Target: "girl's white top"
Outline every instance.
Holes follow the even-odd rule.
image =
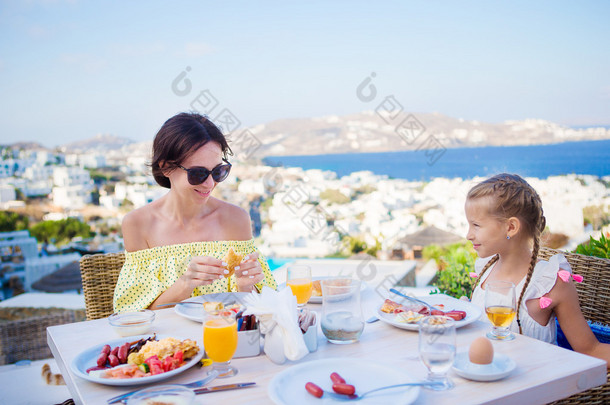
[[[536,265],[529,284],[525,293],[523,299],[519,313],[523,334],[549,343],[557,344],[555,316],[553,314],[546,325],[541,325],[530,316],[525,304],[528,300],[540,298],[552,290],[558,278],[557,273],[561,270],[565,270],[572,273],[571,267],[565,257],[561,253],[553,256],[547,261],[539,261]],[[493,271],[495,263],[485,273],[473,293],[471,302],[480,307],[484,312],[485,306],[485,291],[480,286]],[[486,264],[494,256],[486,258],[480,258],[475,261],[475,271],[478,275]],[[515,288],[517,304],[525,283],[525,276]],[[519,333],[519,328],[515,317],[509,329],[515,333]]]

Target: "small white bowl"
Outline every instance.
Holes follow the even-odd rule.
[[[194,391],[179,385],[161,385],[153,387],[142,389],[128,398],[127,405],[150,405],[160,403],[170,405],[190,405],[194,402],[195,395]]]
[[[120,336],[127,336],[147,334],[151,330],[152,324],[155,318],[155,313],[151,310],[145,309],[139,311],[119,313],[112,314],[108,319],[109,323]]]
[[[494,353],[493,361],[489,364],[483,365],[470,362],[468,352],[461,352],[456,355],[452,368],[455,373],[464,378],[476,381],[495,381],[506,377],[516,368],[516,364],[512,359],[505,355],[500,353]]]

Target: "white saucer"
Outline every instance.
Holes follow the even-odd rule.
[[[455,373],[464,378],[476,381],[493,381],[501,379],[509,375],[516,367],[516,363],[509,357],[500,353],[494,353],[494,357],[492,363],[485,365],[475,364],[470,362],[468,352],[462,352],[457,354],[452,368]]]

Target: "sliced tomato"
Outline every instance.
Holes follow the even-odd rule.
[[[179,363],[180,365],[184,360],[184,356],[182,351],[180,350],[179,350],[175,352],[173,356]]]
[[[146,362],[149,366],[151,374],[154,375],[160,374],[164,372],[163,365],[163,363],[159,360],[157,356],[152,356],[156,358],[149,358]]]

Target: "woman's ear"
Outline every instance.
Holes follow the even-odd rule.
[[[513,238],[520,230],[521,224],[519,218],[515,217],[510,217],[507,221],[507,236],[511,238]]]
[[[168,166],[166,162],[164,161],[160,161],[159,164],[159,168],[160,168],[162,172],[165,177],[168,177],[168,175],[170,171],[171,170],[167,169]]]

